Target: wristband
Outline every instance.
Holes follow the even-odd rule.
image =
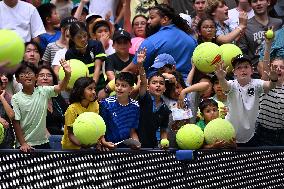
[[[106,86],[104,89],[105,93],[110,94],[112,91]]]

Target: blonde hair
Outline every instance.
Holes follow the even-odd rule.
[[[225,0],[207,0],[207,2],[206,13],[210,16],[214,16],[212,15],[213,13],[218,7],[221,2],[222,5],[226,5],[226,4]]]

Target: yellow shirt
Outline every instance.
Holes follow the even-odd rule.
[[[62,149],[79,149],[82,147],[73,144],[69,139],[68,135],[68,131],[67,127],[72,127],[75,120],[81,113],[88,112],[92,112],[99,113],[99,105],[97,101],[93,102],[91,102],[87,108],[83,107],[82,106],[80,103],[74,103],[70,105],[69,106],[65,113],[65,117],[64,134],[61,141],[62,145]]]

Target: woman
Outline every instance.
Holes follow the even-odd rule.
[[[46,120],[46,124],[49,134],[54,135],[63,135],[64,119],[64,114],[67,108],[67,104],[63,98],[59,93],[58,96],[50,99],[48,103],[48,108]],[[58,81],[56,76],[51,67],[46,65],[43,65],[39,67],[39,71],[37,79],[37,86],[50,86],[57,85]]]

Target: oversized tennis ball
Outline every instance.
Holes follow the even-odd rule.
[[[267,39],[272,39],[274,35],[274,34],[273,30],[269,29],[270,30],[267,30],[265,34]]]
[[[70,89],[74,87],[73,86],[76,80],[81,77],[85,77],[89,75],[88,67],[81,61],[76,59],[72,59],[67,61],[69,62],[71,69],[71,77],[70,79],[67,87]],[[59,72],[59,79],[62,81],[65,75],[64,71],[62,66],[61,65]]]
[[[106,126],[104,121],[102,117],[99,115],[93,112],[84,112],[78,116],[73,124],[73,132],[75,136],[80,142],[82,144],[87,145],[91,145],[96,144],[98,140],[101,136],[105,135],[106,130]]]
[[[220,118],[225,118],[225,116],[222,112],[224,107],[225,107],[224,103],[220,101],[217,101],[218,105],[219,115]]]
[[[162,139],[160,142],[161,147],[168,148],[169,146],[169,140],[167,139]]]
[[[197,46],[193,52],[192,61],[198,70],[205,73],[210,73],[214,71],[215,71],[215,65],[221,61],[221,57],[220,50],[219,46],[211,42],[204,42]]]
[[[193,150],[201,148],[203,144],[204,140],[204,136],[203,132],[199,126],[192,124],[186,124],[179,129],[176,135],[176,141],[179,147],[180,148],[184,150]]]
[[[5,29],[1,29],[3,30],[0,30],[0,62],[2,62],[6,61],[10,62],[9,64],[4,67],[8,68],[12,68],[11,69],[19,64],[23,59],[25,48],[24,42],[22,38],[14,31]]]
[[[224,60],[224,65],[225,67],[229,67],[228,70],[229,72],[233,70],[232,61],[232,59],[236,57],[238,55],[243,54],[240,48],[237,46],[233,44],[224,44],[220,46],[221,55],[223,62]]]
[[[0,123],[0,145],[3,141],[4,137],[4,125],[3,127],[2,123]]]
[[[224,140],[228,142],[232,139],[236,137],[235,130],[232,124],[227,120],[221,118],[217,118],[209,122],[206,126],[204,130],[204,134],[205,140],[207,144],[212,144],[217,140]]]

